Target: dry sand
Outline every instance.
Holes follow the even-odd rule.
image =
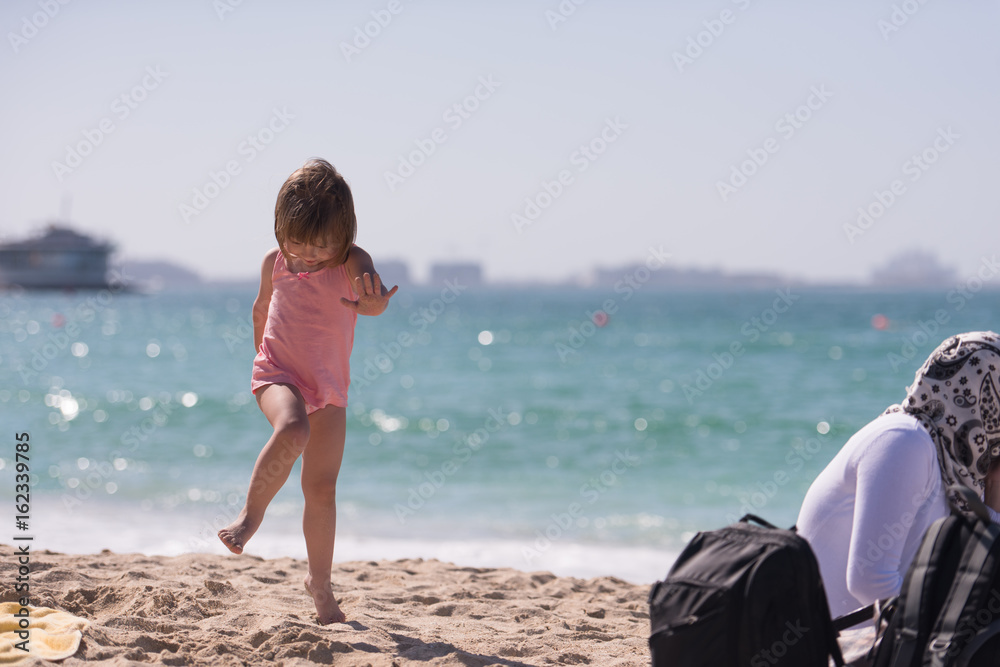
[[[353,666],[486,666],[597,665],[601,667],[649,666],[647,587],[607,577],[585,580],[515,570],[462,567],[433,560],[407,560],[334,564],[334,589],[349,623],[321,627],[302,583],[306,573],[306,562],[289,558],[266,560],[257,557],[196,554],[168,557],[104,552],[93,555],[68,555],[45,551],[31,554],[31,604],[68,611],[91,621],[77,654],[58,665],[175,665],[215,667],[234,665],[276,664],[288,667],[322,664]],[[13,586],[17,565],[13,547],[0,545],[0,601],[16,600]]]

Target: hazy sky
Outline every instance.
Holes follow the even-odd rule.
[[[770,271],[814,279],[859,280],[902,249],[930,250],[965,277],[997,249],[1000,43],[996,38],[1000,7],[996,2],[726,0],[681,2],[625,0],[472,2],[417,0],[347,2],[232,0],[132,3],[95,0],[6,0],[0,4],[3,150],[0,171],[0,238],[17,239],[58,216],[64,195],[72,195],[72,220],[80,229],[113,239],[123,257],[173,260],[212,278],[253,277],[273,239],[273,205],[279,187],[289,173],[311,156],[325,156],[341,170],[354,190],[361,243],[376,259],[406,259],[419,279],[435,260],[479,260],[490,279],[561,279],[595,266],[612,267],[646,258],[649,246],[662,246],[676,266]],[[859,207],[872,210],[872,221],[856,228]]]

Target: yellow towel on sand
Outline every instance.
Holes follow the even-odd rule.
[[[20,632],[24,631],[20,624],[21,617],[14,616],[21,611],[21,604],[14,602],[0,603],[0,665],[14,664],[29,657],[36,657],[48,660],[60,660],[70,657],[78,650],[83,631],[88,627],[89,621],[64,612],[48,608],[28,607],[28,640],[26,646]],[[18,647],[17,643],[28,648],[28,653]]]

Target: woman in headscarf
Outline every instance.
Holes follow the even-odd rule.
[[[797,521],[798,531],[811,544],[818,561],[833,617],[839,616],[880,599],[898,594],[905,574],[929,525],[950,512],[946,494],[948,486],[958,483],[970,487],[983,496],[994,521],[1000,523],[1000,465],[990,465],[1000,460],[1000,336],[992,332],[973,332],[954,336],[942,342],[918,371],[903,403],[894,405],[851,437],[809,488]]]

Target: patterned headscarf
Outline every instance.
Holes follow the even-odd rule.
[[[965,333],[948,338],[930,356],[916,373],[914,383],[907,389],[907,398],[902,404],[891,406],[886,413],[903,411],[916,417],[929,432],[938,449],[938,458],[945,486],[961,483],[981,493],[991,461],[1000,457],[1000,396],[997,385],[1000,375],[1000,336],[990,331]]]

